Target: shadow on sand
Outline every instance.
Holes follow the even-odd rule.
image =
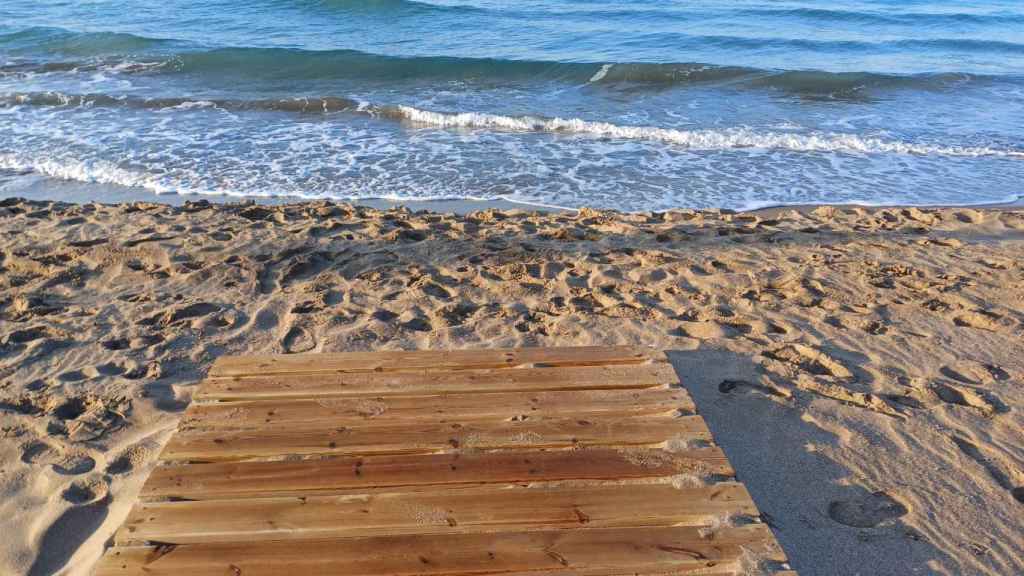
[[[704,347],[694,351],[668,351],[668,357],[713,434],[735,468],[739,480],[744,482],[790,560],[791,566],[803,576],[882,575],[900,575],[929,572],[930,562],[954,565],[943,552],[919,537],[914,530],[898,520],[907,510],[903,505],[882,493],[874,493],[859,485],[847,469],[808,446],[837,443],[834,435],[803,419],[801,411],[774,401],[754,387],[736,386],[733,382],[758,382],[758,365],[747,356],[718,348]]]

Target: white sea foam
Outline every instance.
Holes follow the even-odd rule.
[[[687,130],[642,126],[628,126],[579,119],[547,118],[528,116],[508,116],[474,112],[446,113],[425,110],[400,105],[397,109],[402,117],[412,122],[446,128],[476,128],[526,132],[539,132],[577,134],[616,139],[658,141],[694,150],[765,149],[777,149],[807,152],[839,152],[869,154],[881,153],[970,157],[995,156],[1024,158],[1024,151],[983,147],[950,146],[904,142],[840,133],[770,133],[742,127],[719,130]]]
[[[211,108],[217,107],[217,102],[206,100],[196,100],[194,101],[185,101],[177,105],[167,108],[168,111],[181,110],[187,110]]]
[[[148,62],[130,61],[122,61],[103,67],[111,72],[126,73],[141,73],[167,66],[167,61],[152,61]]]
[[[267,198],[284,197],[308,200],[314,200],[327,198],[339,200],[380,200],[398,202],[450,201],[455,200],[484,201],[506,198],[438,193],[416,193],[409,195],[372,191],[365,193],[321,194],[309,194],[291,190],[284,194],[269,193],[265,187],[248,187],[234,188],[212,187],[193,184],[190,180],[203,180],[198,174],[188,178],[180,174],[178,178],[158,176],[121,168],[112,163],[99,160],[78,160],[70,158],[41,158],[29,159],[8,153],[0,153],[0,170],[16,172],[29,172],[55,179],[94,184],[143,189],[158,195],[164,194],[238,197],[243,198]],[[547,205],[509,198],[509,202],[535,205],[540,207],[561,208],[553,205]]]
[[[613,66],[613,64],[603,64],[600,68],[589,80],[590,83],[598,82],[606,77],[606,76]]]
[[[220,191],[192,190],[183,190],[181,186],[163,183],[156,177],[127,170],[105,161],[81,161],[69,159],[45,158],[26,159],[10,153],[0,153],[0,169],[15,171],[30,171],[53,178],[91,183],[142,188],[158,194],[179,192],[178,193],[216,194]]]

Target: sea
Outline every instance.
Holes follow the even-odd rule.
[[[500,200],[544,206],[609,208],[630,211],[700,208],[748,209],[788,204],[963,205],[1009,202],[1024,195],[1024,3],[1020,0],[272,0],[1,0],[0,5],[0,196],[41,187],[58,200],[71,184],[101,201],[131,194],[260,197],[410,201],[440,199]]]

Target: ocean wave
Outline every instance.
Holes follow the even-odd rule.
[[[303,8],[336,12],[416,15],[421,14],[443,14],[457,16],[480,14],[495,17],[537,19],[551,16],[600,19],[619,18],[630,21],[645,17],[655,18],[660,21],[673,20],[696,20],[710,17],[745,17],[779,19],[784,21],[796,19],[837,24],[849,23],[875,25],[944,26],[968,24],[997,26],[1024,22],[1024,15],[1004,11],[986,12],[934,12],[912,9],[901,11],[885,11],[792,6],[736,8],[695,7],[682,5],[634,4],[629,5],[592,3],[560,5],[551,2],[541,7],[533,4],[511,7],[504,5],[477,5],[468,3],[434,2],[423,0],[282,0],[272,3],[281,8],[292,8],[297,5]]]
[[[47,74],[103,73],[126,74],[187,75],[221,83],[239,79],[249,84],[289,82],[367,81],[385,83],[424,83],[461,82],[495,86],[553,83],[573,84],[594,89],[687,87],[692,85],[727,84],[741,88],[775,90],[808,99],[872,100],[876,92],[893,89],[942,90],[972,82],[1005,81],[1024,84],[1024,76],[963,73],[902,74],[769,69],[690,62],[580,62],[422,55],[396,56],[347,49],[313,50],[296,48],[241,46],[214,47],[167,38],[148,37],[118,32],[80,32],[54,27],[34,27],[0,35],[0,51],[10,61],[0,65],[0,78]],[[826,40],[802,38],[685,35],[677,32],[652,32],[645,37],[645,42],[699,50],[713,46],[722,50],[756,50],[834,53],[900,53],[910,51],[946,53],[989,53],[993,58],[1024,53],[1024,43],[965,38],[902,39],[876,42]],[[457,8],[463,5],[438,5],[408,0],[379,0],[363,7],[380,9],[401,6]],[[364,4],[353,0],[307,0],[308,5],[353,9]],[[817,14],[821,9],[793,9]],[[282,1],[282,8],[294,4]]]
[[[264,99],[247,100],[235,99],[198,99],[182,97],[165,97],[143,98],[127,96],[115,96],[104,94],[67,94],[59,92],[36,92],[0,95],[0,106],[18,106],[22,105],[37,106],[86,107],[122,107],[153,110],[209,107],[232,111],[272,111],[306,113],[325,113],[359,109],[359,101],[345,98],[331,97]]]
[[[54,54],[83,57],[134,53],[179,47],[186,44],[172,39],[146,37],[128,33],[114,32],[80,32],[54,27],[31,27],[15,32],[0,34],[0,49],[10,54]]]
[[[34,61],[30,60],[10,61],[0,65],[0,79],[11,78],[26,78],[40,75],[90,73],[100,72],[126,75],[153,72],[166,65],[167,61],[154,60],[146,61],[139,61],[120,59],[100,59],[61,61]]]
[[[761,18],[796,18],[815,21],[825,21],[835,23],[850,23],[888,25],[895,24],[911,26],[929,26],[966,24],[989,25],[1003,25],[1015,23],[1024,23],[1024,15],[1003,12],[987,13],[955,12],[889,11],[883,12],[818,8],[769,7],[738,9],[732,13],[741,16],[749,16]]]
[[[307,192],[297,187],[281,193],[268,192],[266,187],[254,187],[250,185],[211,185],[209,178],[198,172],[190,171],[181,171],[173,175],[148,173],[144,171],[122,167],[113,162],[102,160],[87,160],[64,156],[25,156],[0,151],[0,171],[15,174],[35,174],[59,180],[140,189],[159,195],[170,194],[188,196],[221,196],[241,198],[289,198],[312,200],[328,198],[340,200],[430,201],[463,200],[479,201],[499,199],[557,209],[562,207],[550,204],[520,200],[514,197],[499,197],[495,198],[441,193],[418,193],[412,196],[386,191],[351,190],[340,194],[316,194]]]
[[[417,191],[413,194],[373,189],[349,190],[342,193],[307,193],[298,188],[282,193],[269,193],[265,187],[209,185],[209,179],[198,173],[188,173],[171,176],[123,168],[110,161],[76,159],[72,157],[22,156],[0,151],[0,174],[34,174],[49,178],[82,183],[140,189],[159,195],[169,194],[188,196],[198,195],[243,198],[291,198],[303,200],[331,199],[345,201],[380,200],[399,202],[414,202],[444,200],[466,200],[473,201],[500,200],[543,208],[572,210],[584,206],[612,207],[627,211],[640,211],[659,210],[688,205],[685,198],[673,198],[662,204],[608,205],[600,199],[594,204],[585,198],[565,199],[559,204],[529,194],[522,196],[518,193],[490,195],[451,194],[434,191]],[[926,201],[919,198],[896,195],[883,200],[866,197],[847,199],[829,198],[828,204],[874,206],[912,205],[916,206],[983,205],[1019,202],[1023,196],[1017,194],[982,198],[962,198],[950,201]],[[744,211],[821,202],[821,199],[765,200],[745,199],[741,197],[719,206]]]
[[[572,118],[566,119],[535,116],[512,116],[475,112],[439,112],[401,105],[379,105],[342,97],[307,97],[247,100],[229,99],[194,99],[182,97],[146,98],[100,94],[73,95],[56,92],[41,92],[1,95],[0,106],[122,107],[151,110],[211,108],[233,111],[256,111],[306,113],[345,113],[388,119],[441,128],[482,129],[505,131],[580,135],[619,140],[636,140],[660,142],[692,150],[776,149],[804,152],[836,152],[866,154],[880,153],[964,157],[994,156],[1024,158],[1024,150],[1002,149],[979,146],[954,146],[896,141],[850,134],[833,133],[760,132],[744,127],[721,129],[685,130],[664,127],[623,125]]]
[[[1001,53],[1017,55],[1024,54],[1024,43],[972,38],[934,38],[930,39],[912,39],[896,40],[883,43],[881,45],[903,50],[907,49],[922,50],[944,50],[952,52],[991,53]]]
[[[285,7],[291,8],[297,5],[303,8],[334,12],[359,13],[378,13],[387,14],[400,13],[404,14],[441,13],[457,15],[490,12],[485,8],[461,4],[439,4],[423,1],[411,0],[285,0],[278,3]]]
[[[405,57],[381,55],[351,50],[312,51],[280,48],[220,48],[204,51],[187,51],[169,55],[135,56],[125,59],[110,57],[66,61],[24,60],[0,64],[0,76],[97,71],[128,74],[205,74],[218,76],[237,75],[247,79],[280,80],[316,80],[347,79],[379,81],[420,81],[547,82],[551,81],[581,84],[680,84],[710,82],[762,75],[770,72],[747,67],[717,66],[698,63],[590,63],[435,56]]]
[[[154,75],[181,74],[208,76],[221,82],[232,76],[245,78],[246,82],[316,81],[345,80],[396,83],[422,82],[437,83],[457,81],[485,86],[530,85],[540,83],[570,84],[595,89],[656,89],[727,85],[735,89],[769,90],[809,99],[870,100],[883,90],[922,90],[937,91],[960,88],[969,83],[982,85],[994,82],[1024,84],[1024,77],[999,77],[965,73],[947,73],[904,75],[863,72],[832,72],[813,70],[768,70],[735,66],[720,66],[697,63],[579,63],[443,57],[392,57],[347,50],[320,52],[285,49],[234,48],[176,54],[159,58],[141,56],[58,61],[19,60],[0,64],[0,78],[27,78],[38,75],[91,73],[100,72],[112,75]]]
[[[526,116],[507,116],[472,112],[448,113],[429,111],[407,106],[399,106],[384,112],[399,118],[420,124],[444,128],[479,128],[512,131],[575,134],[620,140],[641,140],[662,142],[693,150],[772,149],[806,152],[835,152],[873,154],[878,153],[972,157],[993,156],[1024,158],[1024,150],[1000,149],[986,147],[950,146],[893,141],[850,134],[820,133],[781,133],[761,132],[743,127],[720,130],[682,130],[662,127],[628,126],[578,119],[546,118]]]
[[[157,194],[181,192],[181,187],[177,183],[162,181],[160,177],[153,175],[136,172],[122,168],[112,163],[103,161],[86,161],[40,157],[28,158],[10,153],[0,153],[0,169],[16,172],[33,172],[53,178],[90,183],[114,185],[132,188],[142,188]],[[193,193],[206,194],[216,194],[221,192],[212,190],[197,190]]]
[[[678,49],[684,48],[703,49],[710,47],[721,50],[771,50],[792,53],[806,52],[843,55],[853,55],[902,54],[911,49],[937,53],[966,53],[1007,54],[1017,55],[1024,54],[1024,43],[976,38],[942,37],[920,39],[916,38],[906,38],[886,40],[864,40],[777,36],[749,36],[722,34],[694,35],[673,31],[650,33],[644,40],[653,44],[670,45]]]

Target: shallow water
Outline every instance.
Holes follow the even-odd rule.
[[[16,173],[94,183],[100,200],[122,187],[176,193],[399,199],[492,198],[571,207],[584,205],[636,210],[710,206],[740,208],[789,203],[962,204],[1006,201],[1024,192],[1024,4],[1014,1],[793,1],[742,0],[702,2],[571,0],[505,2],[494,0],[279,0],[183,2],[48,1],[7,0],[0,7],[0,169],[6,194],[17,194]]]

